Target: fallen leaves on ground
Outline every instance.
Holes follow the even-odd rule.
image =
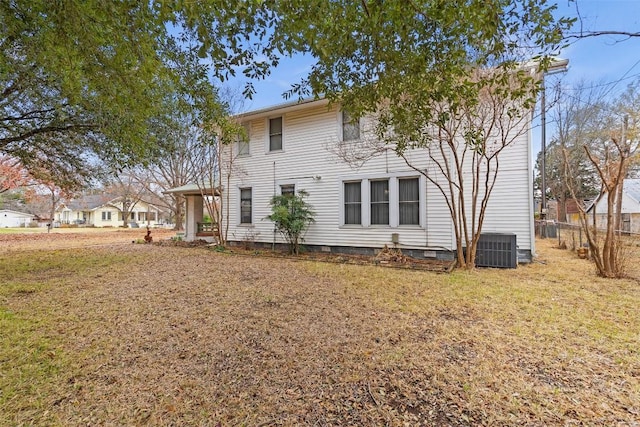
[[[41,357],[66,354],[71,362],[50,374],[40,389],[1,403],[0,424],[269,426],[286,425],[499,426],[516,425],[632,425],[640,419],[640,358],[637,345],[627,333],[638,325],[638,314],[630,312],[620,330],[612,329],[624,310],[632,310],[640,300],[640,291],[627,281],[555,284],[541,263],[509,271],[456,272],[452,275],[364,266],[292,261],[286,258],[222,255],[208,248],[116,243],[55,253],[89,264],[87,269],[64,275],[50,269],[36,277],[41,286],[29,293],[15,291],[0,300],[1,308],[35,323],[32,333],[46,337],[54,349]],[[602,307],[580,300],[591,294],[615,302],[618,312],[607,313]],[[29,285],[35,275],[11,275],[13,283]],[[0,262],[8,266],[20,255],[16,252],[0,256]],[[19,370],[19,364],[0,358],[4,365]],[[578,274],[570,262],[566,275]],[[43,395],[41,406],[29,401]],[[577,317],[582,310],[589,310],[589,316]]]

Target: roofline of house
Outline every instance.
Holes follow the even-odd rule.
[[[17,211],[9,209],[1,209],[0,212],[7,212],[24,215],[27,216],[35,217],[35,215],[29,213]]]
[[[277,104],[233,115],[232,117],[240,119],[249,117],[256,118],[270,115],[276,111],[284,113],[302,108],[310,104],[324,105],[329,104],[329,100],[322,96],[299,99]],[[544,74],[552,74],[561,71],[565,71],[570,60],[558,57],[552,57],[548,68]],[[522,68],[538,69],[541,61],[537,59],[522,63]]]
[[[270,106],[237,114],[231,117],[238,119],[250,118],[254,119],[271,115],[277,111],[279,113],[284,113],[297,110],[309,106],[309,104],[324,105],[330,104],[327,98],[320,97],[322,98],[312,98],[300,99]]]
[[[206,188],[197,184],[189,183],[182,186],[173,188],[163,191],[163,194],[178,194],[186,196],[189,195],[196,195],[200,196],[204,193],[209,194],[214,188],[217,196],[221,195],[221,191],[220,187],[214,187],[210,185],[206,187]]]

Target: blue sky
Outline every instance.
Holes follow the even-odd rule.
[[[568,72],[550,78],[547,87],[551,86],[554,79],[560,79],[563,86],[567,87],[583,81],[588,85],[603,85],[608,95],[613,97],[623,91],[631,81],[640,77],[640,37],[630,38],[621,36],[604,35],[600,36],[573,40],[558,56],[569,60]],[[558,13],[571,17],[582,17],[574,26],[571,32],[577,32],[582,28],[585,32],[594,31],[615,31],[640,32],[640,0],[578,0],[577,5],[566,0],[558,0]],[[534,160],[541,147],[541,136],[539,119],[535,119],[533,125],[533,148]],[[554,125],[547,114],[547,145],[554,135]]]
[[[583,79],[587,81],[603,83],[615,82],[626,75],[627,79],[618,83],[613,86],[612,93],[623,89],[630,81],[629,76],[640,74],[640,37],[632,38],[606,35],[574,41],[571,45],[561,52],[561,56],[570,60],[569,70],[565,78],[569,83]],[[582,26],[585,31],[601,31],[605,30],[616,31],[640,32],[640,0],[578,0],[578,9],[582,18]],[[559,12],[566,16],[577,17],[575,4],[568,6],[567,0],[560,0],[559,5]],[[580,21],[574,25],[573,32],[580,29]]]

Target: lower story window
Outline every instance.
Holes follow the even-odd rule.
[[[294,196],[295,194],[295,185],[291,184],[292,185],[281,185],[281,195],[286,196]]]
[[[370,182],[371,198],[371,225],[389,225],[389,180],[377,180]]]
[[[252,220],[252,188],[244,188],[240,190],[240,224],[251,224]]]
[[[362,202],[361,195],[361,182],[344,182],[344,224],[362,224],[361,207]]]
[[[102,214],[102,220],[105,221],[110,221],[111,219],[111,212],[109,211],[103,211]]]
[[[393,177],[381,179],[364,179],[360,181],[343,181],[343,205],[344,225],[355,224],[369,226],[383,225],[392,227],[407,226],[421,226],[421,206],[424,202],[421,193],[420,177]]]
[[[398,179],[399,203],[399,225],[419,225],[419,179],[417,178]]]

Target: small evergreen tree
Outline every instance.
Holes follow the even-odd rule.
[[[290,194],[273,196],[270,202],[272,213],[266,218],[274,222],[276,228],[283,236],[289,245],[289,253],[298,255],[300,243],[304,240],[303,236],[311,223],[315,222],[315,213],[310,206],[304,199],[309,194],[302,190],[293,195]]]

